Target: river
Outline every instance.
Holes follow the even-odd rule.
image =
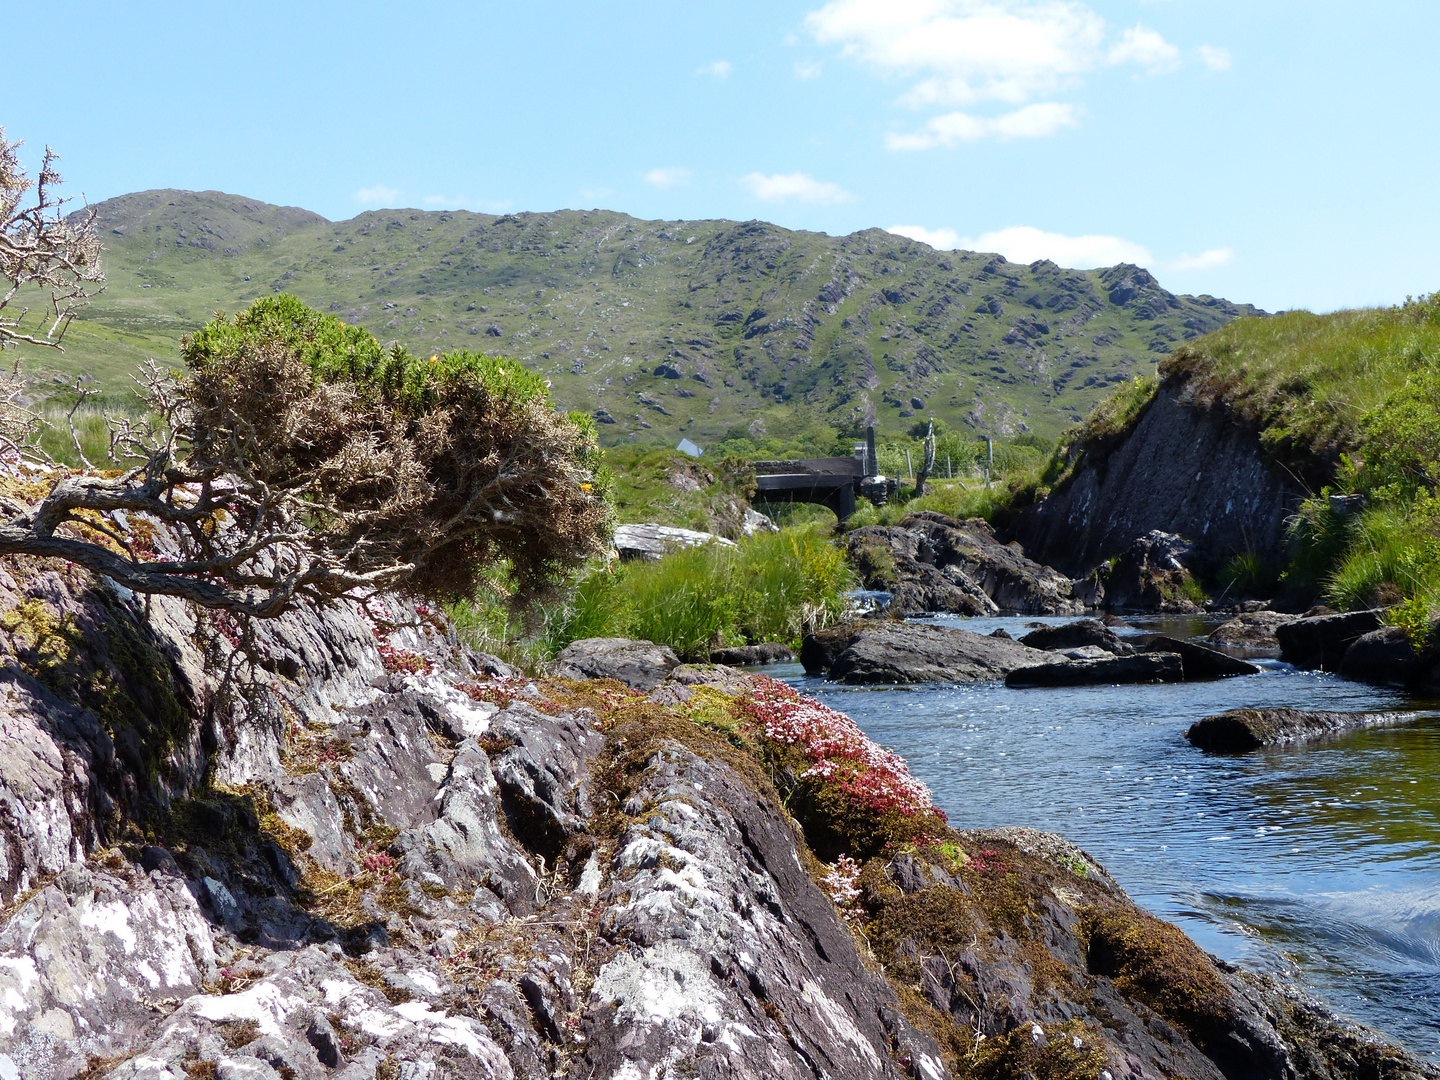
[[[1299,982],[1340,1012],[1399,1039],[1417,1052],[1440,1061],[1440,707],[1391,689],[1371,687],[1265,660],[1260,674],[1216,681],[1166,685],[1018,690],[996,683],[917,687],[850,688],[807,677],[797,665],[765,670],[854,718],[871,738],[904,756],[958,829],[1025,824],[1065,835],[1094,855],[1142,906],[1182,927],[1202,947],[1223,959]],[[1361,730],[1335,739],[1229,757],[1191,748],[1182,735],[1194,720],[1233,708],[1263,706],[1315,709],[1417,712],[1414,719],[1398,726]],[[1199,636],[1216,621],[1135,619],[1119,632]],[[1018,639],[1030,624],[1071,621],[1025,617],[930,620],[984,633],[1002,627]]]

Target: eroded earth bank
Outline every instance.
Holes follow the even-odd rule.
[[[664,650],[611,642],[577,642],[553,677],[533,680],[459,645],[443,620],[421,604],[302,611],[259,625],[254,667],[236,662],[237,627],[166,598],[137,599],[67,564],[10,559],[0,579],[4,658],[0,753],[0,1076],[153,1078],[766,1077],[1436,1077],[1439,1071],[1272,981],[1218,964],[1175,929],[1138,909],[1099,865],[1064,839],[1027,830],[951,831],[902,762],[875,746],[846,718],[770,680],[721,667],[680,667]]]

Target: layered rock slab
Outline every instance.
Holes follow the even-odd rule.
[[[1019,668],[1046,663],[1052,656],[1009,639],[982,635],[954,628],[896,621],[860,621],[809,635],[802,644],[801,661],[809,673],[824,674],[834,681],[856,684],[953,683],[999,680]]]
[[[1400,724],[1414,718],[1412,713],[1344,712],[1311,711],[1288,709],[1240,709],[1204,718],[1188,728],[1184,736],[1193,745],[1201,749],[1222,753],[1240,753],[1264,747],[1282,745],[1328,737],[1359,728]]]

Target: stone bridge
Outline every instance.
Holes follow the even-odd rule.
[[[821,458],[754,462],[757,490],[752,502],[765,503],[807,502],[828,506],[842,522],[854,513],[856,505],[856,494],[863,478],[863,462],[857,457],[829,457]]]

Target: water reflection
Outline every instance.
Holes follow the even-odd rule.
[[[1406,1041],[1418,1051],[1440,1057],[1440,784],[1440,712],[1395,690],[1369,687],[1263,660],[1260,675],[1180,685],[1013,690],[998,683],[950,687],[848,688],[806,678],[798,666],[776,673],[855,718],[874,739],[904,755],[959,828],[1023,823],[1065,834],[1095,854],[1140,903],[1185,928],[1202,946],[1222,957],[1298,977],[1344,1012]],[[1190,722],[1234,707],[1266,707],[1415,712],[1402,726],[1360,730],[1332,740],[1230,757],[1202,753],[1182,739]],[[1118,632],[1197,636],[1214,624],[1201,619],[1160,625],[1153,620],[1116,628]],[[1019,638],[1029,623],[1069,620],[1024,618],[953,620],[982,633],[1001,628]]]

